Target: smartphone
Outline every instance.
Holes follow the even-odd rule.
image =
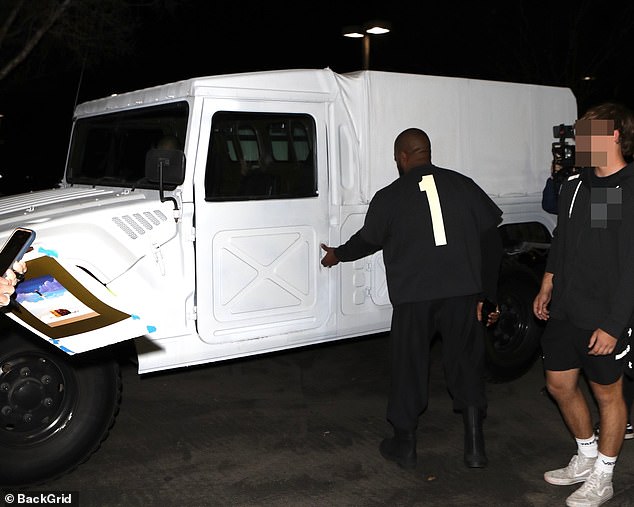
[[[12,267],[15,261],[19,261],[27,251],[35,239],[36,233],[32,230],[24,228],[16,228],[0,250],[0,275],[4,275],[8,269]]]
[[[486,326],[487,326],[488,318],[489,314],[494,312],[497,310],[497,306],[492,302],[488,299],[484,299],[482,309],[481,311],[482,315],[482,324]]]

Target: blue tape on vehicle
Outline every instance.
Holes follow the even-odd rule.
[[[58,258],[58,254],[55,250],[51,250],[43,248],[44,247],[39,247],[38,249],[38,253],[41,253],[50,257]]]

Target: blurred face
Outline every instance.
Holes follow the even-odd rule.
[[[593,119],[589,120],[578,120],[575,124],[575,142],[576,146],[575,153],[576,165],[588,167],[604,167],[608,165],[608,153],[614,146],[614,140],[615,132],[613,120],[604,120]]]

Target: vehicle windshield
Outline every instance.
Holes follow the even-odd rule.
[[[188,103],[183,101],[169,104],[142,108],[78,119],[74,126],[66,178],[69,183],[139,188],[157,188],[157,184],[147,181],[145,171],[145,161],[147,152],[153,148],[182,150],[184,146],[189,109]]]

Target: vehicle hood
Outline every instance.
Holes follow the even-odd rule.
[[[66,213],[71,209],[97,206],[101,206],[116,199],[135,200],[146,197],[141,193],[123,192],[117,189],[89,188],[80,188],[68,187],[0,197],[0,224],[8,217],[26,217],[44,213],[53,213],[57,210]]]
[[[176,236],[176,225],[172,215],[172,203],[162,203],[147,193],[122,189],[70,187],[9,196],[0,197],[0,241],[4,241],[15,227],[26,227],[36,231],[33,254],[43,254],[60,258],[86,268],[104,283],[108,283],[119,276],[146,255],[154,255],[156,250]]]

